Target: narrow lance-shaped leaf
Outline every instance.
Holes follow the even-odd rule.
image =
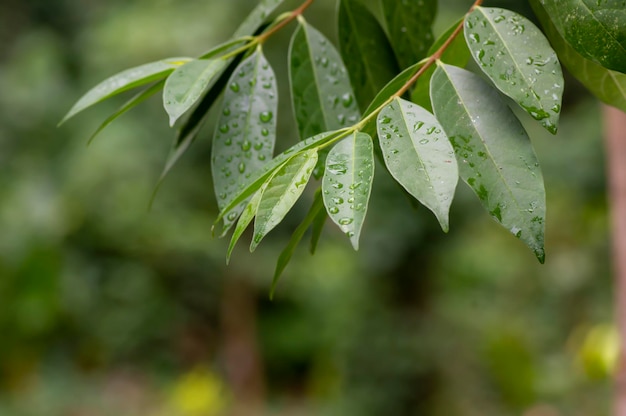
[[[317,149],[321,146],[333,140],[337,140],[341,137],[345,137],[348,134],[343,130],[337,131],[325,132],[308,139],[299,142],[275,157],[260,169],[254,173],[246,182],[241,184],[230,201],[220,212],[215,222],[216,223],[229,216],[236,216],[231,213],[237,210],[238,205],[244,202],[258,190],[266,180],[285,164],[288,160],[298,154],[306,152],[312,149]]]
[[[379,139],[386,165],[393,177],[414,197],[433,212],[446,233],[449,228],[449,212],[458,180],[458,169],[452,146],[442,128],[433,115],[421,107],[403,99],[395,98],[393,102],[384,108],[379,114],[377,123]]]
[[[260,25],[265,21],[266,21],[269,15],[285,1],[283,0],[260,0],[258,4],[249,14],[234,33],[234,37],[248,36],[255,32]]]
[[[168,78],[165,84],[163,95],[163,99],[164,107],[168,114],[170,119],[170,125],[173,126],[177,119],[193,106],[202,96],[211,83],[221,72],[227,66],[227,61],[222,59],[218,59],[198,60],[194,60],[182,66],[173,72]]]
[[[360,233],[367,211],[374,174],[374,162],[373,145],[371,137],[364,133],[355,132],[335,145],[330,151],[326,160],[326,167],[322,185],[324,204],[329,216],[349,238],[355,250],[358,250]]]
[[[169,58],[128,69],[108,78],[97,85],[90,90],[79,99],[61,121],[59,125],[80,112],[93,105],[106,99],[133,88],[148,84],[153,81],[157,81],[166,77],[178,67],[190,61],[192,58]]]
[[[225,90],[221,113],[217,125],[212,148],[212,171],[215,191],[219,208],[223,209],[249,178],[272,158],[276,134],[276,114],[278,102],[275,75],[270,65],[259,48],[239,65],[232,75]],[[243,204],[224,218],[224,230],[226,231],[242,210]]]
[[[291,93],[296,121],[301,138],[306,138],[325,131],[335,130],[355,124],[360,116],[358,108],[346,69],[337,50],[325,36],[302,19],[292,38],[289,51]]]
[[[556,54],[541,31],[529,20],[518,14],[504,9],[476,7],[466,18],[464,29],[468,45],[476,62],[484,73],[490,78],[497,88],[516,102],[551,133],[556,134],[558,123],[564,86],[563,74]]]
[[[294,252],[307,230],[315,221],[319,216],[321,212],[325,218],[324,206],[320,190],[318,190],[315,194],[313,203],[309,211],[304,219],[293,232],[287,246],[285,248],[281,253],[278,258],[274,275],[270,291],[270,299],[272,299],[277,284],[282,274],[292,257]]]
[[[139,93],[132,98],[123,105],[116,111],[101,123],[101,124],[94,132],[88,140],[88,143],[91,143],[96,136],[105,128],[116,119],[152,96],[162,89],[165,81],[161,81]]]
[[[561,36],[582,56],[599,64],[608,69],[626,73],[626,0],[545,0],[541,2]]]
[[[357,99],[360,108],[365,109],[376,95],[394,76],[399,71],[390,45],[382,28],[374,16],[357,0],[340,0],[338,16],[339,40],[341,54],[346,65]]]
[[[561,36],[541,5],[538,0],[531,0],[531,4],[535,13],[541,22],[547,35],[558,54],[562,63],[574,77],[575,77],[600,100],[608,104],[616,107],[626,112],[626,74],[607,69],[596,63],[583,57],[574,50]]]
[[[472,189],[493,218],[530,247],[541,262],[545,259],[544,244],[545,192],[541,171],[528,136],[521,124],[496,91],[478,76],[468,71],[440,63],[432,79],[431,91],[433,107],[437,117],[453,145],[459,166],[460,176]]]
[[[393,48],[401,68],[406,68],[424,58],[434,39],[432,30],[432,26],[437,12],[437,0],[414,0],[410,1],[394,0],[387,0],[381,2],[390,42]]]
[[[305,188],[310,178],[312,172],[317,162],[317,150],[313,149],[296,155],[285,163],[273,176],[270,180],[259,205],[255,221],[253,239],[250,248],[253,252],[263,238],[275,227],[279,224],[301,195]]]
[[[461,31],[444,50],[440,58],[442,62],[459,67],[465,67],[471,58],[470,52],[467,46],[463,32]],[[430,66],[418,79],[411,94],[411,101],[419,105],[430,112],[432,112],[432,107],[430,99],[430,81],[437,66]],[[452,25],[437,39],[428,52],[428,55],[431,56],[442,47],[443,44],[448,40],[463,21],[463,18]]]

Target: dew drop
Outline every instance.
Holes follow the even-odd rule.
[[[268,111],[265,111],[261,113],[259,117],[262,123],[267,123],[271,121],[273,117],[273,113]]]
[[[330,207],[328,211],[329,211],[329,213],[334,215],[335,214],[339,213],[339,208],[335,207]]]
[[[230,84],[230,89],[234,92],[236,93],[240,91],[240,87],[238,83],[236,82],[234,82]]]
[[[219,127],[219,131],[222,133],[228,133],[229,131],[229,126],[226,124],[223,125]]]
[[[353,219],[348,217],[343,217],[345,218],[342,218],[338,221],[340,225],[350,225],[353,221]]]

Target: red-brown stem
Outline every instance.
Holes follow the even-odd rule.
[[[418,71],[401,89],[396,92],[393,97],[400,97],[409,90],[409,89],[427,69],[440,59],[442,55],[462,30],[464,23],[464,19],[451,35],[434,54],[433,53]],[[468,12],[469,15],[474,9],[482,4],[483,0],[476,0]]]
[[[280,30],[303,13],[315,0],[307,0],[300,5],[297,9],[293,10],[289,16],[280,22],[263,34],[259,35],[257,39],[258,43],[263,43],[266,39],[270,37],[276,32]]]

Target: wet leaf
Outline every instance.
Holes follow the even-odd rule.
[[[217,122],[213,143],[211,164],[215,191],[219,208],[223,209],[232,200],[233,196],[246,181],[272,158],[276,136],[276,117],[278,101],[278,94],[274,72],[262,52],[260,48],[241,63],[229,79],[224,95],[220,117]],[[228,229],[244,207],[241,205],[224,219],[224,230]]]
[[[290,159],[279,169],[273,175],[269,181],[259,205],[255,221],[253,239],[249,250],[254,251],[261,241],[275,226],[279,224],[301,195],[309,180],[312,172],[317,162],[317,149],[312,149],[296,155]]]
[[[626,74],[609,70],[594,62],[583,57],[563,39],[553,24],[540,4],[538,0],[530,0],[533,8],[552,44],[557,52],[562,63],[574,77],[575,77],[600,100],[608,104],[616,107],[626,112]]]
[[[518,103],[521,107],[552,133],[556,135],[564,86],[563,74],[556,54],[541,31],[529,20],[518,14],[504,9],[476,7],[466,18],[464,29],[468,45],[476,62],[498,89]]]
[[[210,85],[227,65],[227,60],[218,59],[198,60],[191,61],[180,67],[171,74],[166,81],[163,93],[163,102],[170,119],[170,125],[173,126],[177,119],[186,112],[199,100]]]
[[[389,38],[401,68],[406,68],[416,63],[423,58],[434,40],[432,27],[437,11],[437,0],[417,0],[413,1],[393,0],[386,0],[381,2]]]
[[[326,160],[326,166],[322,184],[322,191],[324,203],[329,216],[349,238],[355,250],[358,250],[360,233],[367,211],[374,174],[374,162],[373,145],[371,137],[367,134],[355,132],[338,143],[331,149]]]
[[[311,227],[312,229],[309,250],[312,255],[316,253],[317,246],[321,237],[326,220],[328,217],[326,212],[324,209],[320,209],[317,215],[314,219]]]
[[[254,195],[245,206],[238,220],[228,248],[226,262],[229,263],[232,252],[237,242],[245,230],[255,217],[257,213],[260,202],[264,192],[267,187],[269,181],[266,181]]]
[[[470,52],[467,46],[462,30],[447,47],[440,58],[442,62],[459,67],[465,67],[471,58]],[[432,113],[432,106],[430,100],[430,81],[437,66],[433,65],[424,72],[417,81],[411,95],[411,101]],[[428,52],[428,56],[432,56],[444,44],[462,22],[463,18],[452,25],[437,39]]]
[[[62,120],[59,124],[60,125],[73,116],[89,107],[106,99],[128,90],[165,78],[177,68],[192,60],[191,58],[169,58],[128,69],[106,79],[91,89],[78,100]]]
[[[435,114],[453,145],[457,159],[461,178],[469,185],[493,218],[531,248],[542,263],[545,257],[544,245],[545,197],[544,183],[538,162],[527,134],[519,121],[493,88],[475,74],[459,68],[439,63],[432,80],[431,93]]]
[[[283,272],[291,259],[294,252],[307,230],[314,222],[318,218],[320,213],[325,217],[324,206],[320,190],[315,193],[313,204],[304,219],[293,232],[287,245],[278,258],[274,275],[270,291],[270,299],[272,299],[277,284]]]
[[[392,49],[382,28],[374,16],[357,0],[340,0],[339,5],[338,21],[339,41],[341,54],[346,65],[357,99],[360,108],[365,109],[381,89],[399,72]]]
[[[339,54],[330,41],[317,30],[303,20],[291,39],[289,58],[290,66],[290,80],[294,112],[301,139],[326,131],[334,130],[353,125],[358,121],[360,114],[347,72]]]
[[[449,210],[454,196],[459,174],[453,148],[439,123],[431,113],[419,106],[403,99],[397,98],[379,113],[377,124],[379,139],[386,166],[394,178],[414,197],[435,214],[444,232],[449,230]]]
[[[542,0],[542,4],[559,33],[568,43],[574,49],[583,57],[611,70],[626,73],[626,0]]]
[[[123,105],[115,112],[101,123],[101,124],[94,132],[88,140],[88,143],[91,143],[96,136],[113,121],[131,109],[135,107],[143,102],[155,94],[163,88],[164,82],[165,81],[161,81],[139,93],[132,98]]]

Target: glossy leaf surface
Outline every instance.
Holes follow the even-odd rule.
[[[544,244],[545,192],[541,171],[527,134],[518,120],[492,87],[474,73],[440,63],[432,79],[431,95],[435,114],[453,145],[459,166],[460,177],[469,185],[493,218],[530,247],[541,262],[545,259]]]
[[[476,62],[497,88],[516,102],[551,133],[556,134],[560,112],[564,85],[563,74],[556,54],[541,31],[530,21],[516,13],[504,9],[476,7],[466,18],[464,28],[467,43]]]
[[[261,199],[255,221],[253,239],[250,248],[252,252],[267,234],[278,225],[302,194],[310,178],[312,172],[317,162],[317,150],[313,149],[296,155],[290,159],[279,169],[271,177]]]
[[[133,88],[148,84],[153,81],[157,81],[166,77],[177,68],[191,61],[191,58],[169,58],[128,69],[106,79],[91,89],[78,100],[59,124],[63,123],[74,115],[95,104],[113,96]]]
[[[339,24],[339,41],[341,54],[348,70],[360,109],[365,109],[377,94],[399,71],[388,40],[382,28],[370,11],[357,0],[340,0],[338,16]]]
[[[407,68],[425,57],[434,40],[432,27],[437,11],[437,0],[426,0],[404,1],[388,0],[381,2],[389,38],[401,68]]]
[[[276,136],[276,115],[278,102],[275,75],[260,48],[242,62],[232,75],[225,90],[221,113],[217,124],[213,142],[211,163],[215,192],[220,210],[227,205],[243,183],[272,158]],[[225,229],[234,221],[243,207],[238,209],[224,219]]]
[[[302,21],[300,25],[292,37],[289,56],[290,66],[290,80],[294,112],[301,139],[323,132],[350,126],[358,121],[360,114],[347,72],[339,53],[325,36],[306,22]]]
[[[324,203],[329,216],[349,238],[355,250],[358,250],[360,233],[367,211],[374,174],[374,158],[372,138],[368,135],[363,133],[353,133],[335,145],[330,151],[326,160],[326,166],[322,184],[322,191]]]
[[[386,166],[396,181],[402,185],[409,193],[435,214],[444,232],[449,230],[449,210],[454,196],[459,174],[453,148],[439,123],[432,114],[421,107],[403,99],[397,98],[380,112],[377,123],[379,139]]]
[[[238,220],[229,245],[227,253],[227,264],[228,264],[233,250],[237,242],[241,236],[257,214],[258,208],[265,189],[267,188],[268,182],[265,182],[249,201],[242,212]]]
[[[541,5],[538,0],[530,0],[535,13],[541,22],[553,46],[558,53],[562,63],[568,70],[575,77],[598,98],[605,103],[616,107],[626,112],[626,74],[609,70],[594,62],[583,57],[563,39]]]
[[[227,61],[220,59],[209,59],[207,60],[193,60],[180,67],[171,74],[166,81],[163,93],[163,99],[164,107],[169,116],[171,126],[173,126],[177,119],[193,106],[202,96],[211,83],[221,72],[227,66]]]
[[[561,36],[582,56],[595,62],[608,69],[626,73],[626,0],[545,0],[541,2]]]

